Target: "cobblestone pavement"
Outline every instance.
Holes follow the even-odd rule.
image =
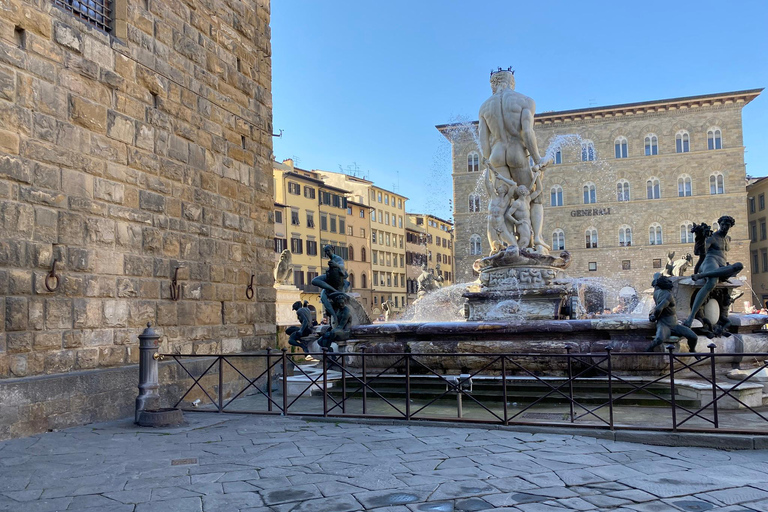
[[[127,421],[99,424],[0,443],[0,511],[235,512],[338,512],[368,510],[395,512],[616,510],[649,511],[768,511],[768,451],[721,451],[712,449],[659,447],[582,437],[471,428],[314,422],[286,418],[199,413],[186,415],[190,423],[181,428],[158,430],[136,429]]]

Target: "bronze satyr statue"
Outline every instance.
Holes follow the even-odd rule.
[[[345,269],[345,263],[342,257],[335,254],[333,246],[327,244],[324,248],[324,254],[329,258],[328,267],[325,274],[314,278],[310,284],[321,288],[321,293],[320,298],[326,312],[332,321],[331,324],[338,323],[337,314],[328,295],[338,292],[344,292],[349,288],[349,283],[347,280],[348,274]]]
[[[704,285],[696,294],[689,316],[684,323],[685,326],[690,327],[697,313],[719,281],[726,281],[740,272],[743,268],[743,264],[739,262],[732,264],[727,263],[727,252],[729,248],[730,238],[727,233],[736,221],[730,216],[723,216],[718,219],[719,228],[717,232],[713,233],[706,239],[704,247],[705,251],[704,259],[697,267],[692,277],[694,281],[705,279]],[[722,321],[723,312],[721,303],[721,311],[720,316]],[[727,309],[725,315],[727,321]]]
[[[327,330],[318,341],[319,345],[324,348],[330,348],[333,342],[345,341],[349,339],[351,322],[351,311],[347,303],[348,298],[346,294],[342,292],[336,292],[329,295],[333,304],[335,313],[337,319],[336,323],[332,325],[331,329]]]
[[[688,327],[677,323],[676,312],[676,305],[674,297],[671,291],[673,287],[673,281],[668,277],[656,272],[652,284],[654,288],[653,298],[656,305],[649,315],[649,320],[656,323],[656,336],[646,350],[650,352],[656,347],[668,341],[672,334],[687,338],[690,353],[695,351],[698,336]]]
[[[296,301],[292,306],[292,310],[296,311],[297,317],[300,322],[301,326],[291,326],[286,329],[286,334],[289,334],[288,345],[300,347],[305,353],[309,352],[308,345],[306,342],[302,342],[301,338],[308,336],[312,333],[312,318],[311,311],[299,301]]]

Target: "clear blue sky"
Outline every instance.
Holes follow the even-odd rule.
[[[433,126],[438,124],[476,119],[478,106],[490,93],[487,77],[491,68],[512,66],[516,71],[517,90],[536,99],[538,111],[569,109],[756,88],[768,86],[768,1],[729,2],[702,0],[684,2],[508,1],[390,0],[384,3],[361,0],[272,0],[272,36],[274,130],[284,129],[283,138],[274,138],[276,159],[296,157],[301,168],[337,171],[354,163],[376,183],[388,189],[394,186],[409,198],[408,209],[449,218],[452,193],[449,145]],[[768,90],[743,110],[747,173],[759,177],[768,173]]]

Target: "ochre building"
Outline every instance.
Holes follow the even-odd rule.
[[[764,178],[749,179],[747,187],[748,198],[747,202],[748,222],[748,230],[750,241],[750,265],[745,264],[751,269],[752,280],[751,281],[753,292],[751,298],[744,297],[744,300],[750,300],[757,308],[764,307],[768,301],[768,209],[766,209],[766,198],[768,194],[768,179]]]
[[[713,226],[722,214],[735,217],[729,261],[744,261],[746,266],[741,275],[750,278],[747,202],[741,110],[763,90],[758,89],[554,112],[541,112],[543,104],[534,118],[539,150],[555,160],[544,173],[542,194],[545,207],[544,239],[556,250],[566,249],[574,258],[567,274],[577,278],[598,278],[590,306],[595,311],[630,299],[649,287],[654,272],[661,271],[673,251],[676,259],[693,252],[693,236],[688,232],[692,223],[705,222]],[[477,122],[466,124],[437,125],[437,129],[452,142],[455,219],[455,265],[457,282],[474,281],[472,262],[490,252],[486,231],[488,197],[481,180],[484,167],[476,141]]]

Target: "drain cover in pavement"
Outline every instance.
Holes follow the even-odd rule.
[[[195,458],[186,458],[184,459],[176,459],[171,461],[171,465],[173,466],[186,465],[197,464],[199,459]]]
[[[568,413],[553,413],[527,412],[522,415],[523,418],[541,420],[552,420],[559,421],[568,420],[570,416]]]
[[[437,503],[428,503],[420,505],[416,508],[417,511],[422,512],[454,512],[454,507],[452,502],[439,502]]]

